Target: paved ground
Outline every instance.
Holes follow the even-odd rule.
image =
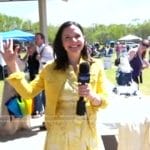
[[[17,150],[26,148],[24,149],[28,150],[43,150],[44,146],[45,137],[46,135],[46,131],[43,131],[39,130],[39,128],[43,121],[43,117],[36,119],[31,119],[32,128],[29,131],[27,130],[18,131],[15,135],[9,136],[0,137],[0,149],[3,150]],[[107,135],[102,137],[105,142],[104,144],[105,144],[106,146],[111,144],[108,144],[108,142],[113,144],[112,145],[114,145],[115,148],[112,149],[112,147],[111,145],[111,149],[109,147],[105,150],[112,150],[116,150],[116,143],[114,143],[115,140],[113,134],[116,134],[116,130],[114,127],[114,130],[110,128],[110,129],[104,125],[101,124],[100,126],[102,133]]]
[[[27,150],[43,150],[44,148],[44,144],[46,133],[46,131],[41,131],[39,128],[44,120],[44,117],[40,117],[42,118],[31,119],[31,123],[32,127],[31,130],[23,130],[19,131],[14,135],[10,136],[6,136],[0,137],[0,150],[18,150],[24,148]],[[104,141],[104,145],[109,146],[111,142],[111,144],[112,146],[107,148],[106,150],[117,150],[116,147],[116,140],[114,136],[113,135],[117,133],[117,129],[112,126],[107,124],[108,125],[102,124],[100,122],[100,130],[103,131],[102,134],[105,134],[105,136],[102,136],[102,138]],[[113,146],[114,148],[111,147]]]
[[[39,126],[41,125],[43,121],[43,117],[36,119],[31,119],[31,123],[32,127],[31,130],[26,130],[18,131],[15,135],[9,136],[0,137],[0,149],[3,150],[15,150],[24,149],[24,148],[28,150],[43,150],[44,143],[45,139],[46,131],[41,131],[39,130]]]

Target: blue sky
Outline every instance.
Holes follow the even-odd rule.
[[[65,2],[61,0],[47,0],[47,14],[48,24],[59,25],[65,21],[69,20],[73,20],[79,22],[81,25],[86,26],[90,26],[96,24],[104,24],[106,25],[116,23],[114,24],[126,23],[124,24],[133,23],[140,23],[144,20],[146,20],[150,19],[149,11],[150,1],[150,0],[68,0],[68,2]],[[39,20],[38,15],[38,2],[36,1],[31,1],[27,2],[1,2],[0,5],[0,13],[5,14],[11,16],[16,16],[21,18],[25,20],[30,20],[33,22],[35,22]]]

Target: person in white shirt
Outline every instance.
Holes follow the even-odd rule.
[[[47,62],[53,60],[53,51],[52,47],[48,44],[45,43],[45,37],[43,33],[38,32],[38,33],[35,34],[35,43],[37,47],[37,51],[38,53],[37,58],[39,61],[40,66],[39,67],[39,72],[42,69]],[[44,91],[42,91],[39,96],[39,98],[37,102],[36,103],[37,108],[36,109],[35,107],[35,113],[36,111],[35,118],[37,114],[38,117],[40,113],[41,116],[43,112],[44,114],[45,104],[45,96]],[[40,112],[39,110],[40,108]],[[37,111],[36,110],[37,109]]]
[[[53,50],[51,46],[50,45],[45,43],[45,36],[41,33],[36,33],[35,36],[35,43],[37,47],[37,51],[39,55],[38,54],[38,58],[40,63],[40,69],[43,68],[43,67],[48,61],[53,60]]]

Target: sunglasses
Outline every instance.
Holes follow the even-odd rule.
[[[143,46],[147,48],[149,48],[149,45],[144,43],[142,43],[142,47]]]

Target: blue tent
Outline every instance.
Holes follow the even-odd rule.
[[[9,30],[11,31],[1,32],[0,31],[0,35],[3,39],[4,40],[10,39],[10,38],[15,40],[22,41],[33,41],[35,36],[35,35],[29,32],[27,32],[20,30]]]

